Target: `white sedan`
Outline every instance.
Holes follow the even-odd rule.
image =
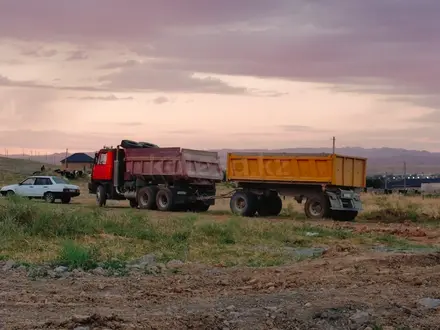
[[[50,203],[54,203],[56,199],[60,199],[62,203],[66,204],[70,203],[72,197],[80,196],[80,189],[78,186],[70,184],[63,178],[55,176],[31,176],[17,184],[10,185],[2,187],[0,190],[2,196],[16,195],[33,199],[43,199]]]

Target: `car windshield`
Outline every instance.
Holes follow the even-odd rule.
[[[52,176],[53,181],[57,184],[67,184],[68,182],[63,178],[54,176],[53,178]]]

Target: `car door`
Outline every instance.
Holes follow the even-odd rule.
[[[30,197],[34,196],[34,192],[35,186],[34,187],[35,182],[35,178],[27,178],[27,179],[21,182],[16,190],[18,196]]]
[[[50,191],[52,183],[50,179],[48,178],[37,178],[35,181],[35,183],[33,193],[34,193],[33,197],[43,197],[46,192]]]

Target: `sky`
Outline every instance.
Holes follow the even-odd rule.
[[[177,146],[202,149],[253,148],[330,147],[334,135],[338,146],[387,147],[440,151],[440,23],[440,1],[436,0],[183,0],[43,0],[0,0],[0,154],[6,149],[9,154],[25,152],[93,151],[105,145],[116,145],[122,139],[152,142],[161,146]]]

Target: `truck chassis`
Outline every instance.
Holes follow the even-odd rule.
[[[261,216],[278,216],[282,209],[282,200],[280,196],[292,196],[300,205],[305,199],[304,209],[306,217],[310,219],[320,219],[327,218],[339,221],[353,221],[357,216],[359,211],[362,210],[362,204],[358,193],[351,189],[332,186],[301,184],[275,183],[265,182],[237,182],[237,188],[231,198],[230,203],[231,211],[235,214],[243,216],[251,217],[257,214]]]

